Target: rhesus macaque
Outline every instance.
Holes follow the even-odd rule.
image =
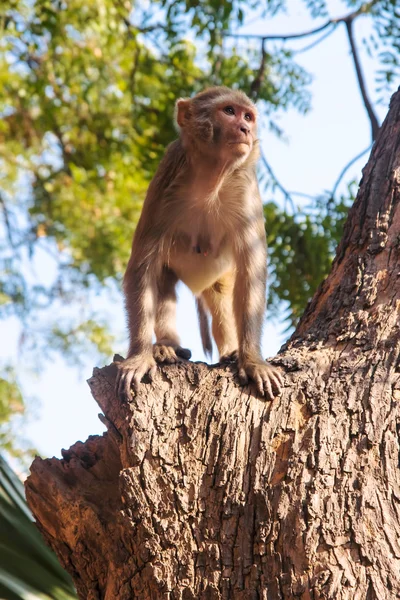
[[[181,136],[170,144],[149,187],[133,241],[132,250],[124,280],[130,339],[128,359],[118,364],[117,391],[122,396],[129,397],[131,384],[136,391],[145,373],[151,378],[158,363],[174,363],[191,357],[190,351],[181,347],[175,324],[176,302],[175,286],[178,280],[183,281],[197,297],[203,344],[206,351],[212,351],[205,310],[211,313],[213,334],[221,360],[237,359],[239,379],[244,385],[250,378],[254,381],[260,394],[272,399],[280,390],[283,380],[281,372],[264,361],[261,354],[260,344],[265,302],[267,252],[263,213],[256,176],[256,163],[259,155],[257,135],[257,108],[244,93],[223,87],[206,89],[190,99],[179,99],[176,104],[176,122]],[[151,342],[155,332],[156,344]]]

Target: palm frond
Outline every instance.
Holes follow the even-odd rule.
[[[53,552],[46,546],[34,524],[33,519],[25,500],[23,484],[1,455],[0,458],[0,600],[76,600],[76,595],[71,579],[61,566]]]

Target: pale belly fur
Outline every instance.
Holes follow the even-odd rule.
[[[169,253],[168,262],[168,266],[174,271],[178,278],[186,284],[195,295],[199,294],[206,289],[210,287],[226,273],[230,271],[234,268],[234,261],[232,245],[227,239],[221,241],[216,249],[203,243],[202,247],[193,242],[193,238],[185,243],[179,243],[172,247]]]

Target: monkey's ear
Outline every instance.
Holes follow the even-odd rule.
[[[181,98],[177,100],[175,107],[175,120],[177,124],[180,128],[184,128],[186,124],[187,125],[190,118],[191,109],[191,101],[192,100],[188,99]]]

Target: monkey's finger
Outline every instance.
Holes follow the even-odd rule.
[[[115,381],[115,385],[114,387],[115,393],[118,397],[119,393],[120,382],[121,376],[121,372],[118,370]]]
[[[258,391],[261,396],[264,396],[264,383],[262,378],[259,374],[255,373],[253,376],[253,379],[255,384]]]
[[[274,381],[277,381],[280,387],[283,387],[284,383],[285,380],[284,375],[280,369],[274,368],[272,373],[271,374],[272,378],[273,376]]]
[[[122,370],[119,370],[117,375],[116,382],[116,392],[118,397],[122,397],[123,393],[124,385],[124,374]]]
[[[181,348],[183,347],[178,346],[175,351],[177,356],[183,359],[188,360],[191,358],[192,354],[190,350],[186,348]]]
[[[126,373],[122,372],[119,379],[118,390],[118,395],[121,399],[122,400],[128,400],[129,396],[128,397],[125,391],[126,383]]]
[[[277,376],[277,372],[275,371],[270,374],[270,381],[272,385],[274,391],[277,396],[281,391],[281,389],[283,385],[283,378]]]
[[[152,383],[154,382],[154,379],[156,374],[157,368],[155,364],[148,372],[149,381]]]
[[[141,383],[143,377],[147,371],[147,369],[142,367],[141,368],[137,368],[132,374],[132,387],[136,394],[138,392],[140,387]]]
[[[131,370],[125,374],[125,379],[124,392],[127,402],[131,398],[131,394],[132,394],[131,390],[132,384],[133,382],[133,387],[136,393],[137,389],[134,383],[135,373],[135,371]]]
[[[169,365],[175,364],[179,362],[181,362],[176,355],[172,355],[167,357],[164,359],[164,364],[168,364]]]
[[[246,385],[248,382],[248,377],[244,369],[242,368],[240,368],[238,372],[238,377],[241,385]]]
[[[264,380],[264,396],[269,400],[273,400],[274,398],[274,394],[272,388],[271,381],[270,377],[266,377]]]

